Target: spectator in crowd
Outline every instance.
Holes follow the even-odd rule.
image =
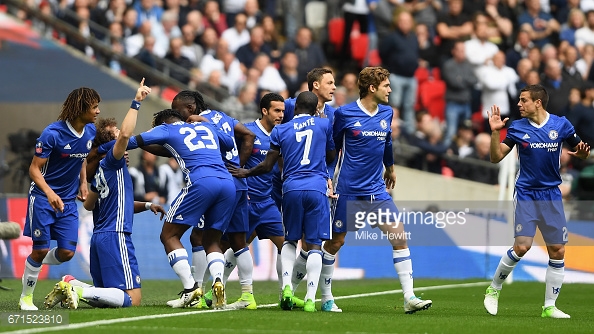
[[[238,48],[250,42],[250,34],[246,26],[247,16],[243,13],[238,13],[234,16],[235,20],[234,25],[227,29],[222,33],[221,38],[228,41],[229,52],[234,53],[236,52]]]
[[[226,20],[225,14],[221,13],[218,1],[214,0],[207,0],[204,6],[203,13],[203,23],[205,27],[209,27],[213,28],[216,32],[218,37],[222,36],[221,35],[228,27]]]
[[[410,11],[412,13],[414,21],[418,24],[422,24],[430,27],[434,27],[437,22],[437,16],[442,10],[442,4],[441,0],[414,0],[412,1],[404,1],[403,7]]]
[[[206,49],[205,45],[202,44],[203,35],[207,29],[204,24],[203,16],[201,12],[197,10],[191,10],[186,14],[185,23],[191,25],[194,31],[195,38],[194,42],[201,45]],[[216,35],[216,31],[212,28],[210,28],[215,37],[214,40],[218,38]],[[182,22],[180,20],[180,25]]]
[[[249,30],[257,25],[262,24],[263,14],[260,10],[260,7],[257,0],[246,0],[243,11],[247,17],[246,25]]]
[[[129,36],[124,39],[124,44],[127,57],[133,57],[138,54],[138,53],[143,46],[147,37],[151,36],[156,44],[156,40],[151,31],[152,29],[152,22],[149,20],[147,20],[142,23],[138,29],[136,34]],[[151,52],[154,56],[153,49],[154,51],[154,42],[151,48]]]
[[[575,46],[582,52],[585,45],[594,45],[594,10],[586,12],[586,24],[575,32]]]
[[[543,86],[545,87],[550,97],[547,109],[548,112],[559,116],[566,116],[561,113],[565,110],[565,106],[569,103],[569,93],[572,87],[572,83],[570,81],[563,78],[561,69],[561,65],[559,61],[554,59],[549,59],[546,63],[544,74],[542,81]]]
[[[531,61],[527,58],[522,58],[518,63],[516,69],[516,74],[517,72],[519,78],[517,83],[516,84],[516,90],[518,91],[520,90],[528,84],[526,84],[527,80],[527,76],[530,71],[533,70],[533,65]],[[507,61],[506,59],[506,63],[508,63]]]
[[[257,55],[261,53],[265,53],[266,55],[270,56],[271,48],[264,42],[264,38],[263,28],[260,26],[255,26],[250,32],[250,42],[240,47],[236,52],[236,56],[242,65],[244,72],[251,67]]]
[[[477,71],[477,77],[482,88],[481,99],[483,110],[493,105],[498,105],[500,109],[501,114],[504,118],[509,116],[511,112],[510,102],[510,96],[517,96],[516,83],[520,80],[515,70],[505,65],[505,55],[502,51],[498,51],[494,56],[492,60],[489,64],[481,66]],[[483,114],[485,124],[484,129],[489,130],[487,114]]]
[[[285,33],[288,40],[292,40],[296,35],[298,28],[304,24],[304,13],[303,9],[305,4],[305,0],[278,0],[282,9]]]
[[[397,0],[378,0],[376,1],[370,1],[369,7],[375,24],[376,30],[378,36],[378,40],[382,40],[386,35],[390,34],[393,30],[393,14],[398,4],[401,2]]]
[[[583,78],[576,65],[576,62],[578,58],[578,53],[577,49],[573,46],[570,45],[565,48],[563,52],[562,65],[562,75],[566,80],[570,81],[572,87],[578,88],[582,86],[583,82]]]
[[[534,69],[538,71],[540,71],[543,66],[541,56],[541,51],[539,47],[535,46],[534,46],[529,50],[527,58],[532,62],[533,68]]]
[[[565,6],[560,6],[560,7],[556,9],[554,16],[557,21],[562,25],[568,22],[569,20],[570,13],[573,9],[577,9],[581,11],[580,6],[580,0],[566,0]]]
[[[526,84],[528,85],[532,85],[541,84],[541,77],[538,71],[537,71],[533,69],[528,72],[526,78]]]
[[[281,54],[280,48],[282,43],[281,39],[276,28],[274,20],[272,16],[267,15],[262,18],[262,26],[264,33],[264,43],[270,46],[271,50],[271,54],[270,55],[273,62],[277,62],[280,58]]]
[[[142,150],[139,167],[129,167],[129,173],[133,180],[134,198],[135,201],[151,202],[157,204],[165,204],[166,202],[167,192],[159,176],[159,170],[157,166],[157,156],[151,153]]]
[[[474,165],[466,170],[467,174],[462,177],[474,181],[493,185],[498,184],[498,168],[493,168],[499,165],[480,164],[482,165]],[[467,159],[475,159],[490,163],[490,153],[491,135],[484,132],[478,134],[475,139],[474,151],[471,154],[467,156]]]
[[[467,172],[469,166],[466,162],[459,160],[468,156],[474,152],[474,140],[475,138],[471,120],[466,120],[457,125],[457,134],[453,139],[447,151],[447,156],[452,158],[447,159],[447,165],[453,172],[455,177],[463,177]]]
[[[413,18],[410,12],[406,11],[395,12],[394,21],[396,29],[390,34],[381,40],[379,50],[383,65],[390,73],[390,84],[391,88],[390,99],[390,105],[400,110],[400,114],[404,122],[404,130],[408,134],[412,134],[415,130],[415,113],[414,106],[417,94],[418,83],[414,75],[418,67],[419,55],[419,47],[416,35],[413,30],[414,24]]]
[[[360,33],[367,34],[368,30],[368,19],[369,9],[366,0],[356,0],[352,1],[346,1],[342,7],[345,26],[342,39],[342,46],[339,55],[339,63],[341,67],[347,66],[352,63],[351,50],[351,40],[350,36],[354,23],[358,22]],[[306,69],[306,73],[313,68],[320,66],[313,66]]]
[[[236,21],[235,19],[238,14],[243,12],[245,4],[246,4],[246,0],[224,0],[221,2],[220,0],[219,2],[222,6],[225,15],[226,21],[228,27],[232,27]]]
[[[484,10],[487,20],[487,35],[488,40],[498,46],[502,50],[506,50],[511,44],[512,46],[511,39],[513,32],[515,17],[510,7],[504,4],[499,0],[485,0]],[[511,66],[510,67],[515,68],[515,66]]]
[[[487,64],[499,50],[498,47],[487,39],[487,30],[488,18],[481,12],[475,14],[473,21],[473,37],[465,42],[465,52],[466,58],[471,65],[473,65],[476,73],[480,67]]]
[[[181,28],[182,34],[183,44],[181,50],[182,55],[189,59],[192,63],[193,67],[199,67],[201,61],[204,55],[204,50],[199,44],[195,43],[196,36],[193,28],[191,24],[186,24]]]
[[[581,58],[576,61],[576,67],[578,71],[579,71],[581,75],[583,80],[589,80],[588,76],[594,59],[594,45],[589,44],[584,46],[583,51],[581,54]]]
[[[530,49],[534,46],[531,40],[528,32],[524,30],[520,30],[517,35],[516,41],[512,48],[508,49],[506,52],[506,66],[513,68],[517,68],[518,64],[521,59],[527,58],[529,53]]]
[[[429,69],[434,68],[439,66],[437,48],[433,42],[431,38],[431,34],[427,25],[417,23],[415,27],[415,33],[417,37],[418,44],[419,50],[419,67]]]
[[[138,13],[133,7],[129,7],[125,10],[122,22],[123,32],[124,39],[125,38],[131,36],[137,33],[138,31],[138,27],[137,29],[136,23],[138,19]]]
[[[575,46],[575,35],[576,31],[583,27],[585,23],[585,15],[580,9],[576,8],[569,13],[569,18],[567,24],[562,24],[560,34],[560,40],[569,42],[570,45]]]
[[[437,34],[441,40],[441,41],[438,51],[440,59],[440,64],[442,64],[451,57],[450,53],[454,44],[457,40],[469,38],[473,30],[472,22],[468,16],[462,12],[463,6],[463,0],[448,0],[448,11],[440,14],[436,28]]]
[[[169,50],[171,39],[182,37],[182,32],[178,25],[178,17],[177,13],[170,11],[165,11],[162,16],[161,22],[153,23],[152,26],[152,33],[155,37],[156,41],[155,47],[153,51],[155,55],[162,58],[166,55]]]
[[[447,147],[441,143],[441,139],[442,135],[441,130],[438,124],[426,110],[421,110],[416,113],[416,131],[409,138],[409,143],[421,149],[421,151],[408,161],[408,165],[409,167],[434,173],[441,174],[442,162],[441,156],[447,151]]]
[[[188,84],[190,80],[190,76],[188,72],[193,68],[193,64],[187,57],[183,56],[181,51],[183,44],[183,40],[180,38],[174,38],[170,40],[170,50],[164,58],[186,70],[184,71],[173,67],[169,69],[169,74],[171,78],[176,80],[184,84]]]
[[[205,54],[215,55],[217,47],[219,40],[215,30],[212,28],[206,28],[203,33],[200,40],[200,45],[203,47]]]
[[[321,67],[326,64],[326,58],[319,44],[312,40],[312,31],[307,27],[302,27],[298,29],[295,39],[286,43],[282,50],[283,55],[287,52],[292,52],[296,54],[298,59],[298,71],[301,76],[305,77],[310,70],[314,68]]]
[[[106,9],[101,14],[102,18],[101,20],[106,28],[113,22],[122,22],[124,19],[124,14],[127,8],[125,0],[110,0]]]
[[[289,97],[293,97],[300,87],[302,82],[306,81],[306,77],[303,76],[299,73],[298,68],[299,61],[296,54],[292,52],[286,52],[281,60],[280,74],[285,83],[287,87]]]
[[[550,14],[542,10],[540,0],[525,0],[526,11],[518,17],[518,24],[520,25],[520,29],[528,31],[532,40],[537,46],[541,47],[548,43],[553,42],[554,34],[557,34],[560,30],[560,25]]]
[[[346,104],[347,104],[347,89],[343,86],[338,86],[335,91],[333,95],[333,100],[330,104],[332,107],[337,108]]]
[[[180,192],[185,185],[184,176],[183,172],[174,157],[168,159],[167,163],[162,164],[158,167],[160,180],[160,184],[164,185],[166,192],[166,204],[170,205],[175,198]]]
[[[164,11],[162,7],[157,4],[157,2],[153,0],[140,0],[135,2],[133,6],[138,13],[136,25],[138,27],[145,21],[151,21],[154,23],[160,23],[162,15]]]
[[[255,102],[257,97],[258,89],[257,85],[251,82],[247,82],[239,89],[239,93],[237,97],[231,96],[222,102],[222,108],[232,117],[238,120],[242,123],[252,122],[260,116],[260,112]]]
[[[355,101],[359,98],[359,94],[357,82],[357,74],[352,72],[348,72],[343,75],[341,82],[341,86],[346,89],[346,102],[347,104]]]
[[[470,118],[472,113],[471,107],[472,93],[472,89],[475,85],[478,82],[472,65],[466,60],[465,53],[465,42],[459,41],[454,44],[452,51],[452,57],[443,64],[442,77],[446,84],[446,91],[445,95],[446,105],[445,114],[447,127],[444,142],[446,146],[450,144],[453,136],[457,133],[457,127],[459,123]]]
[[[590,145],[594,145],[594,83],[590,81],[585,81],[580,91],[581,102],[575,105],[573,109],[567,115],[568,120],[574,125],[576,132],[584,142]]]
[[[265,90],[271,92],[277,93],[281,95],[285,98],[288,98],[287,87],[279,72],[274,65],[270,63],[270,58],[267,54],[261,53],[256,58],[253,63],[253,67],[261,72],[260,78],[258,80],[258,88],[261,90]]]

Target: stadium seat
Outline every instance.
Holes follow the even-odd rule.
[[[441,121],[444,121],[445,117],[445,93],[446,87],[445,82],[441,80],[434,80],[428,80],[419,85],[418,91],[419,93],[421,107],[427,110],[432,117],[437,118]]]
[[[374,50],[370,50],[369,53],[368,57],[369,57],[367,66],[373,66],[371,67],[380,66],[382,65],[381,59],[379,55],[379,51],[376,49],[372,49]]]
[[[0,12],[6,13],[7,11],[7,6],[3,4],[0,4]]]
[[[356,61],[362,67],[365,60],[368,52],[369,46],[369,38],[367,34],[362,34],[358,32],[351,34],[351,53],[352,59]]]
[[[177,88],[173,87],[165,87],[162,92],[161,97],[162,98],[170,103],[179,91]]]
[[[335,18],[328,21],[328,37],[329,41],[334,47],[337,52],[340,52],[342,47],[343,38],[345,26],[345,22],[343,18]]]
[[[309,1],[305,6],[305,20],[307,27],[313,30],[317,30],[325,27],[326,25],[327,4],[322,1]]]

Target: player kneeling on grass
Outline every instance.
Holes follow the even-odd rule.
[[[119,130],[114,119],[102,119],[97,121],[97,133],[93,145],[98,146],[116,138],[115,144],[100,161],[91,184],[91,191],[84,203],[85,209],[94,211],[94,228],[91,240],[90,259],[90,271],[95,287],[76,280],[72,276],[66,275],[45,298],[45,307],[51,308],[60,303],[72,309],[78,308],[79,301],[83,300],[96,307],[120,307],[139,306],[141,301],[140,276],[131,238],[133,219],[133,213],[151,209],[156,215],[160,211],[162,219],[165,213],[162,207],[150,203],[134,202],[133,195],[132,181],[128,173],[126,147],[135,127],[140,103],[150,92],[150,88],[144,85],[144,79],[140,84],[134,100]]]
[[[315,297],[322,267],[322,255],[321,248],[322,240],[330,239],[330,210],[327,196],[332,193],[328,180],[327,164],[335,159],[335,150],[330,120],[314,117],[318,100],[317,96],[310,92],[302,92],[297,98],[294,119],[284,124],[275,126],[270,136],[270,148],[264,161],[249,170],[230,168],[232,175],[239,177],[248,177],[270,172],[281,154],[284,158],[283,175],[284,174],[282,208],[283,221],[286,231],[285,240],[281,252],[283,290],[280,308],[287,310],[293,309],[293,289],[291,285],[292,272],[295,260],[296,244],[304,235],[309,250],[306,269],[308,279],[304,310],[308,312],[315,312]]]
[[[545,277],[546,288],[544,305],[541,314],[542,318],[570,318],[569,315],[556,308],[555,303],[560,292],[564,277],[564,254],[567,241],[567,227],[561,192],[558,186],[561,184],[560,170],[560,156],[563,142],[567,142],[575,151],[569,153],[577,158],[586,159],[589,155],[591,148],[578,137],[572,124],[564,117],[549,114],[546,110],[549,97],[545,88],[540,85],[528,85],[521,90],[518,105],[522,119],[512,122],[507,132],[506,138],[500,143],[500,131],[505,125],[508,118],[502,120],[498,106],[492,106],[489,116],[489,123],[492,130],[490,160],[494,163],[500,162],[517,143],[520,166],[515,186],[514,199],[515,243],[502,258],[496,270],[491,285],[487,288],[484,301],[484,306],[489,314],[496,315],[498,310],[498,301],[503,282],[531,247],[538,226],[542,233],[548,251],[549,259]]]

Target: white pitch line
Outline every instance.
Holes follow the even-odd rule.
[[[110,319],[65,325],[49,327],[26,329],[13,331],[7,333],[20,334],[28,334],[77,329],[105,325],[144,320],[149,320],[161,318],[166,318],[208,313],[219,312],[234,311],[229,309],[224,309],[222,310],[192,311],[175,313],[147,315],[134,317]],[[415,288],[415,291],[425,291],[458,288],[481,286],[486,284],[489,282],[475,282],[473,283],[452,284],[444,285],[432,286]],[[334,297],[335,300],[346,299],[360,298],[391,294],[401,293],[402,289],[377,292],[366,293],[343,296],[338,296]],[[277,307],[278,303],[268,304],[258,306],[258,308],[264,308]],[[320,301],[319,299],[315,301]]]

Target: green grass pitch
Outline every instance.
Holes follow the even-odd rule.
[[[404,315],[402,294],[393,291],[400,288],[397,279],[337,281],[332,284],[335,296],[347,297],[336,301],[344,313],[306,313],[299,309],[285,311],[269,306],[278,302],[278,284],[274,282],[256,282],[254,286],[255,296],[258,304],[265,307],[251,311],[247,310],[215,312],[190,309],[172,309],[164,305],[166,301],[175,298],[181,287],[179,281],[143,281],[143,306],[135,308],[115,309],[93,309],[84,304],[76,311],[57,309],[53,312],[69,312],[70,328],[53,328],[57,332],[90,333],[211,333],[215,334],[236,333],[451,333],[592,333],[594,329],[594,314],[592,307],[594,300],[594,285],[582,284],[564,284],[557,307],[571,315],[572,319],[541,319],[540,314],[544,296],[544,283],[518,282],[504,286],[500,300],[499,314],[495,317],[487,314],[483,307],[483,294],[488,283],[469,280],[464,281],[444,280],[415,280],[415,288],[436,287],[416,292],[421,297],[433,300],[433,308],[410,315]],[[20,280],[5,280],[1,284],[14,290],[0,292],[0,312],[18,312],[17,304],[20,292]],[[43,298],[52,288],[54,281],[38,281],[34,301],[38,307],[43,308]],[[228,302],[232,302],[239,297],[239,282],[230,282],[227,287]],[[38,327],[18,327],[1,324],[1,332],[20,330],[24,333],[40,332]],[[297,295],[301,297],[306,293],[303,285],[299,287]],[[123,320],[143,317],[138,320]]]

